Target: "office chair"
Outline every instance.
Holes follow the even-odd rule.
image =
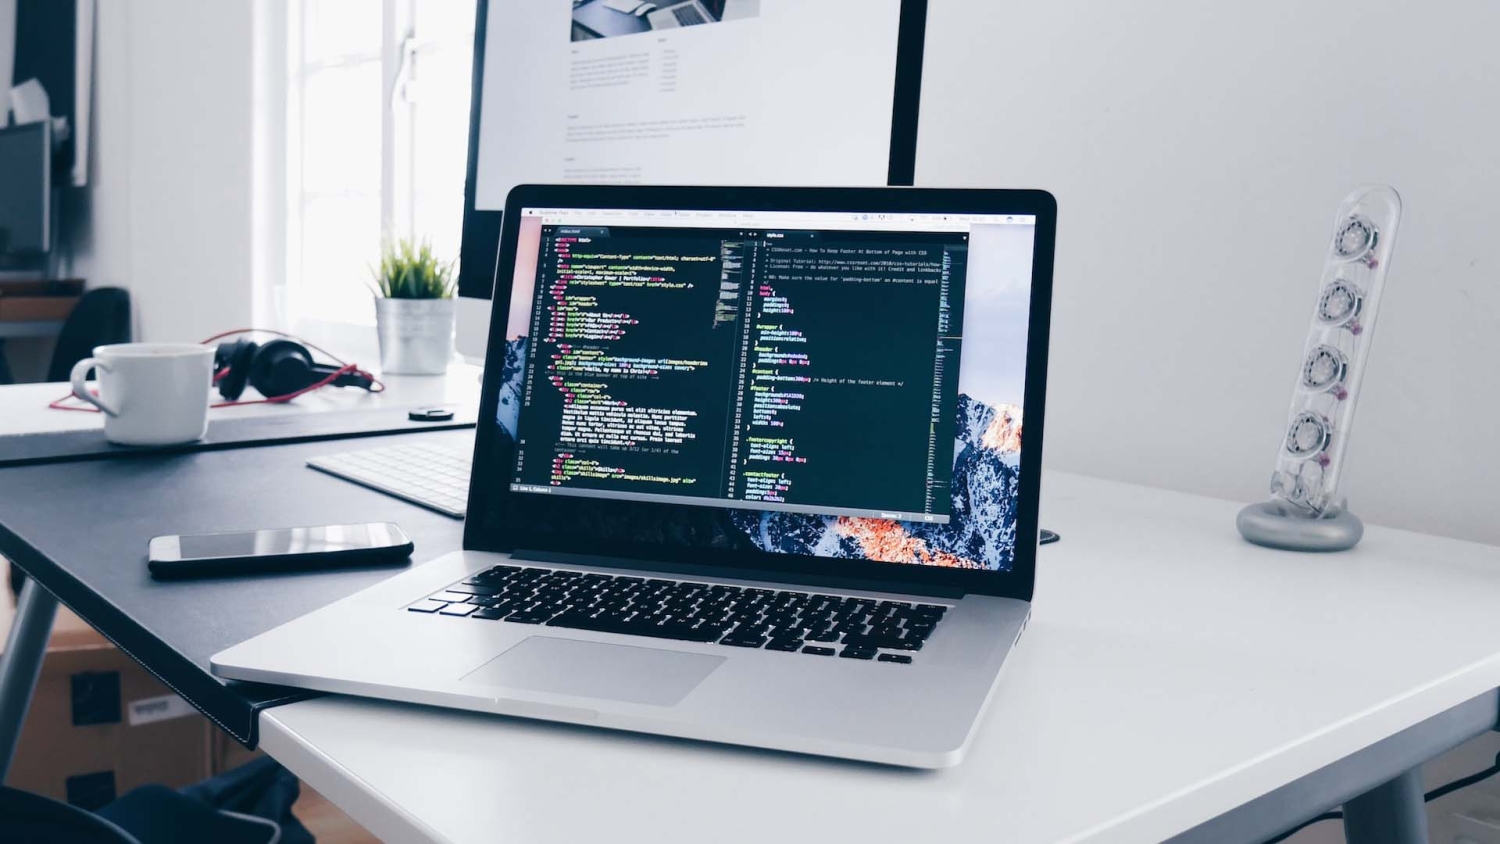
[[[68,381],[73,365],[91,354],[94,347],[101,345],[130,342],[132,338],[130,298],[126,290],[113,287],[102,287],[86,291],[64,323],[58,337],[47,375],[47,382]]]
[[[102,287],[86,291],[65,321],[60,331],[49,367],[46,380],[50,382],[63,382],[69,380],[72,367],[79,361],[89,356],[95,346],[129,342],[132,338],[130,298],[126,290],[113,287]],[[10,584],[14,594],[19,595],[20,588],[25,579],[24,573],[12,563],[10,567]]]

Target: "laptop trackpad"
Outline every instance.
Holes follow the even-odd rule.
[[[676,704],[725,661],[726,657],[538,636],[532,636],[464,676],[462,681],[510,688],[665,706]]]

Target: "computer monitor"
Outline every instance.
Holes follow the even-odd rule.
[[[483,360],[495,279],[500,220],[508,191],[520,183],[830,186],[909,185],[913,177],[926,0],[700,0],[635,5],[631,0],[546,0],[509,4],[478,0],[475,38],[473,88],[459,281],[458,348],[467,359]]]
[[[46,253],[51,249],[50,203],[51,139],[49,125],[44,121],[0,130],[0,267],[21,265]]]

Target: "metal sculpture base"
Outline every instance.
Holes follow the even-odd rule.
[[[1320,517],[1310,518],[1296,514],[1279,501],[1268,501],[1249,505],[1240,511],[1236,521],[1237,527],[1246,540],[1259,545],[1285,550],[1323,552],[1342,551],[1354,547],[1362,537],[1364,528],[1360,519],[1341,507],[1332,509]]]

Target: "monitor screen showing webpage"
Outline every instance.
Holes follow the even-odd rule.
[[[474,208],[501,212],[510,189],[521,183],[772,185],[885,185],[889,168],[901,0],[700,0],[649,4],[628,0],[531,0],[493,3],[488,6],[478,131]]]
[[[1009,571],[1015,555],[1027,338],[1036,220],[1029,215],[523,208],[520,217],[502,372],[490,379],[507,465],[494,467],[514,499],[566,498],[599,506],[597,519],[574,507],[566,530],[640,541],[857,560]],[[636,522],[619,514],[634,502],[652,515]]]

